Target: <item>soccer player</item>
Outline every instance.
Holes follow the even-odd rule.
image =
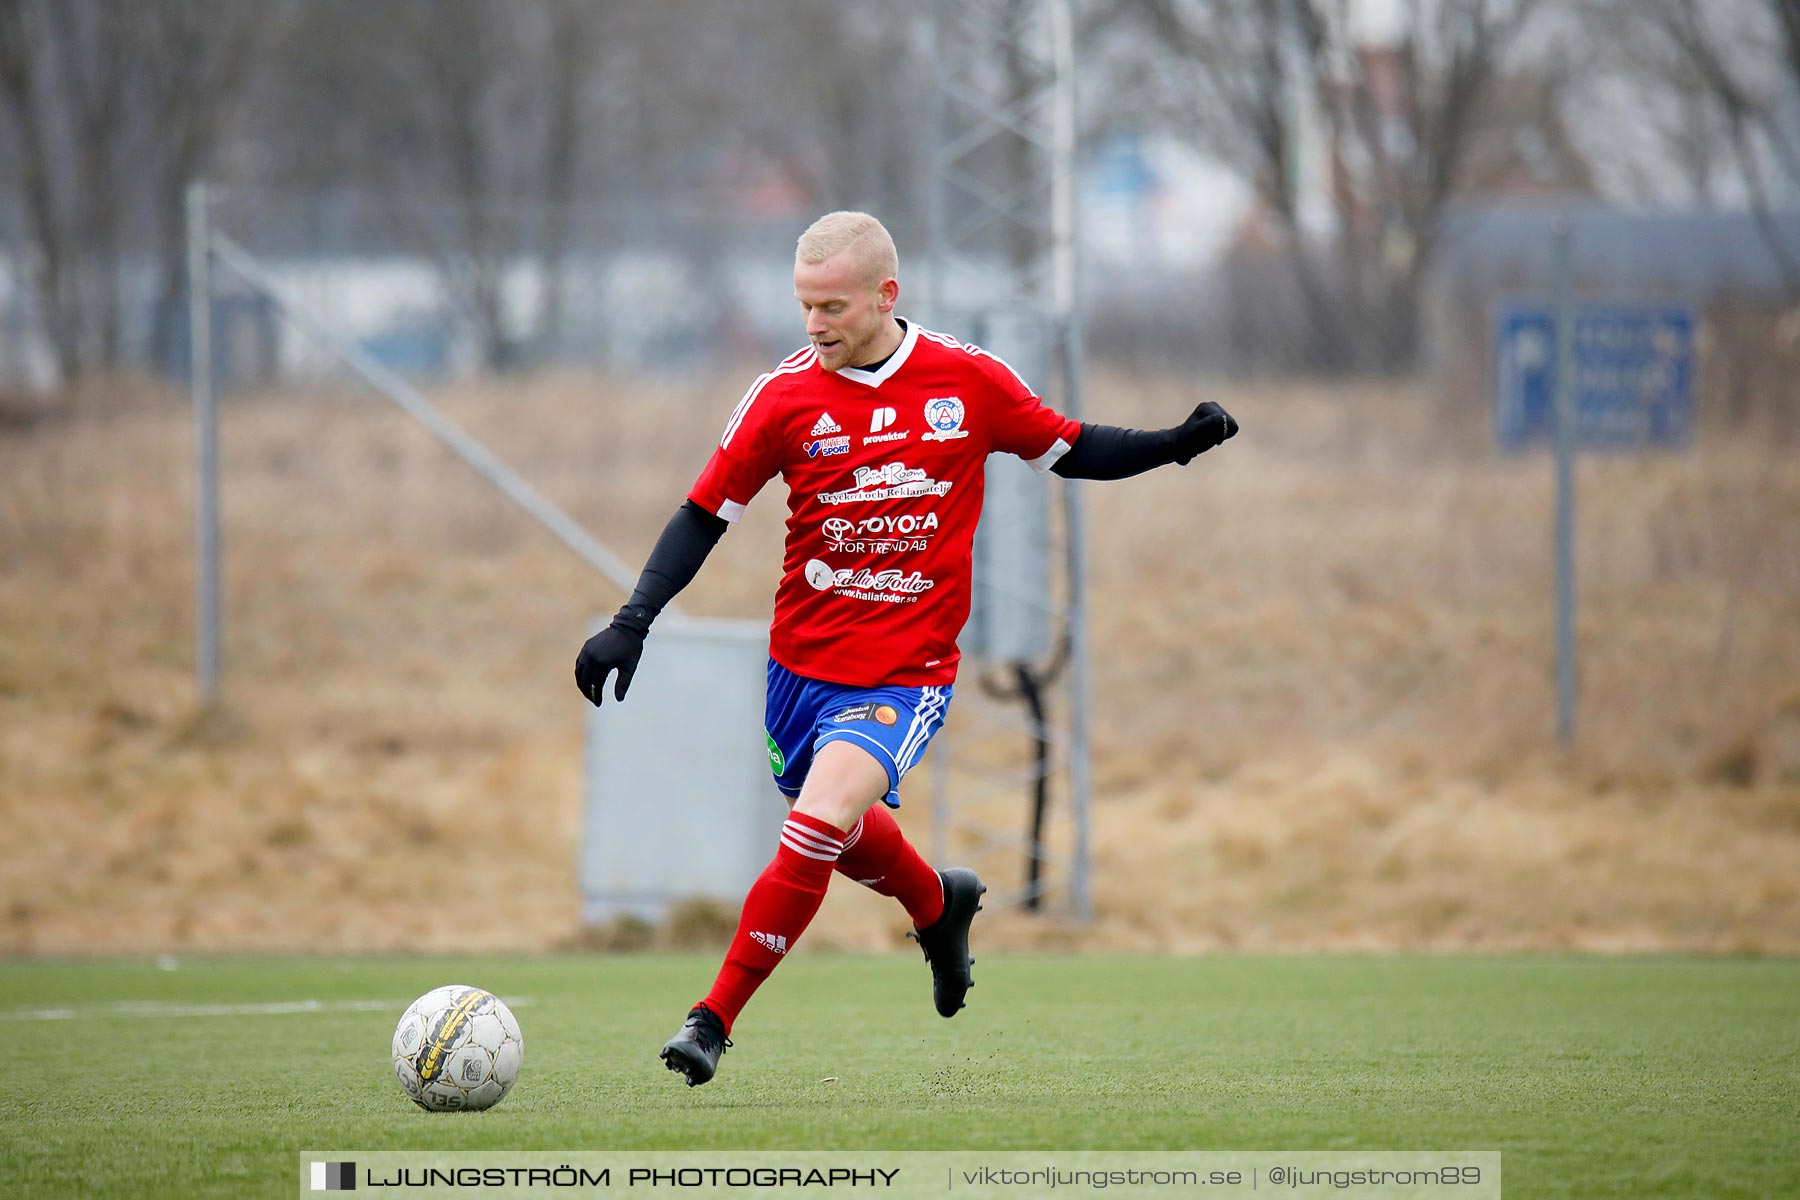
[[[1000,358],[896,316],[898,256],[886,228],[866,213],[834,212],[817,220],[798,240],[793,284],[810,343],[756,380],[730,415],[712,458],[661,535],[627,604],[581,650],[574,673],[583,695],[599,706],[610,673],[616,671],[615,699],[624,699],[655,616],[695,575],[717,540],[770,478],[780,473],[789,488],[786,549],[770,638],[765,729],[772,773],[791,806],[772,861],[751,888],[719,975],[660,1056],[693,1087],[710,1081],[742,1007],[800,937],[817,911],[835,871],[900,902],[931,969],[936,1011],[951,1018],[972,986],[968,933],[985,886],[965,867],[934,871],[907,840],[889,810],[899,806],[899,787],[944,721],[960,656],[955,640],[971,609],[971,545],[982,503],[985,458],[1002,451],[1066,478],[1117,479],[1191,459],[1237,433],[1237,423],[1217,404],[1203,403],[1178,426],[1151,432],[1076,422],[1050,410]]]

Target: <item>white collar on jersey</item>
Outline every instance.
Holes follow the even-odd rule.
[[[878,370],[873,371],[847,366],[839,369],[837,375],[875,389],[893,376],[905,363],[917,342],[919,335],[919,327],[914,321],[898,318],[904,322],[905,332],[899,346]]]

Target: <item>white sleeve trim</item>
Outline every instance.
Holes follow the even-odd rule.
[[[1048,473],[1056,462],[1071,449],[1071,445],[1059,437],[1045,453],[1034,459],[1026,460],[1033,469],[1040,473]]]
[[[730,523],[736,523],[741,517],[745,511],[745,504],[729,500],[723,500],[720,505],[716,515]]]

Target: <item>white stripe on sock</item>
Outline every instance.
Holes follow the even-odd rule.
[[[809,848],[789,838],[784,834],[781,839],[781,844],[803,856],[820,861],[831,862],[836,862],[839,857],[839,852],[821,853]]]
[[[792,836],[818,849],[841,852],[844,847],[843,839],[828,837],[790,820],[784,824],[783,837]]]

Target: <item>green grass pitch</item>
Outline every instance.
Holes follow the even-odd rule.
[[[830,1149],[1499,1149],[1507,1196],[1800,1196],[1800,962],[1756,960],[1372,957],[1210,958],[982,957],[969,1009],[947,1022],[931,1010],[928,975],[918,958],[808,955],[785,964],[745,1013],[714,1083],[690,1091],[654,1057],[715,969],[712,955],[524,959],[184,960],[174,971],[139,962],[1,963],[0,1167],[10,1195],[292,1196],[299,1150],[749,1148]],[[388,1041],[403,1005],[435,984],[469,982],[517,999],[526,1042],[525,1071],[509,1099],[486,1114],[428,1114],[408,1103],[389,1072]],[[247,1006],[320,1000],[322,1011],[197,1013],[133,1005]]]

